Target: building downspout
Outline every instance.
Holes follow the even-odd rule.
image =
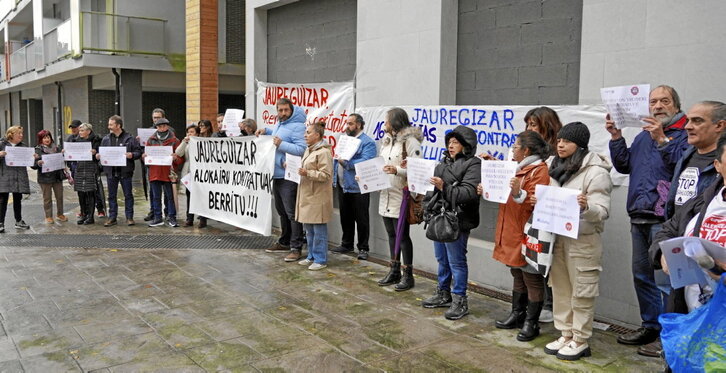
[[[112,73],[114,74],[115,78],[115,103],[114,101],[115,113],[117,115],[121,115],[120,104],[121,95],[120,94],[120,74],[118,73],[116,68],[112,68]]]
[[[63,123],[64,123],[63,119],[62,92],[62,83],[56,80],[55,84],[57,87],[57,102],[55,130],[56,138],[61,144],[64,140],[63,131]]]

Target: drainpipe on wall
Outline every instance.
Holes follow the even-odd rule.
[[[121,115],[120,104],[120,74],[118,73],[116,68],[112,68],[112,73],[114,74],[115,78],[115,103],[114,101],[115,113],[117,115]]]
[[[62,143],[64,140],[63,131],[64,127],[63,123],[64,123],[63,119],[62,92],[62,83],[57,81],[54,83],[57,87],[57,100],[56,119],[56,123],[54,124],[55,128],[54,128],[57,140]]]

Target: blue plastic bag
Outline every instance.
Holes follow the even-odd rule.
[[[662,327],[661,339],[667,363],[674,372],[726,372],[726,284],[726,273],[718,283],[712,299],[703,306],[686,315],[673,313],[663,314],[659,318]]]

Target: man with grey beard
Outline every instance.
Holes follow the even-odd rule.
[[[654,269],[648,257],[648,250],[656,233],[662,228],[662,224],[666,219],[665,211],[668,193],[675,166],[688,146],[688,136],[684,129],[688,120],[681,110],[679,97],[674,88],[664,85],[655,87],[650,93],[649,104],[651,117],[643,119],[643,131],[637,135],[629,148],[620,130],[608,115],[606,119],[606,129],[611,135],[609,146],[613,164],[617,172],[630,175],[627,202],[627,210],[631,220],[632,268],[635,291],[639,306],[643,326],[635,332],[619,336],[617,341],[622,344],[631,345],[646,345],[639,348],[638,354],[654,357],[659,356],[660,345],[657,340],[660,332],[658,317],[664,310],[664,301],[668,295],[656,285]]]

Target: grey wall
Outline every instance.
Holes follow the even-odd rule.
[[[339,81],[348,81],[354,78],[356,66],[356,0],[302,0],[291,4],[269,10],[267,35],[268,39],[267,59],[268,81],[280,83],[301,83]]]
[[[64,118],[64,123],[69,123],[73,119],[77,119],[86,122],[89,120],[88,89],[90,82],[90,77],[86,76],[62,82],[62,94],[63,106],[70,108],[71,114],[71,118]],[[43,85],[42,95],[43,105],[43,129],[52,130],[55,128],[53,108],[57,106],[57,88],[55,84]],[[64,125],[63,134],[67,133],[67,125]],[[97,128],[94,123],[94,130]]]
[[[457,79],[457,104],[513,105],[520,104],[578,104],[578,97],[581,34],[583,5],[581,0],[478,0],[459,0]]]
[[[225,25],[226,41],[225,46],[227,63],[243,64],[245,60],[245,2],[238,0],[226,0],[226,10]]]
[[[116,13],[121,15],[146,17],[166,19],[166,51],[170,53],[185,53],[185,40],[186,34],[185,9],[184,2],[177,0],[155,0],[151,1],[145,0],[117,0],[115,3],[116,9]]]

